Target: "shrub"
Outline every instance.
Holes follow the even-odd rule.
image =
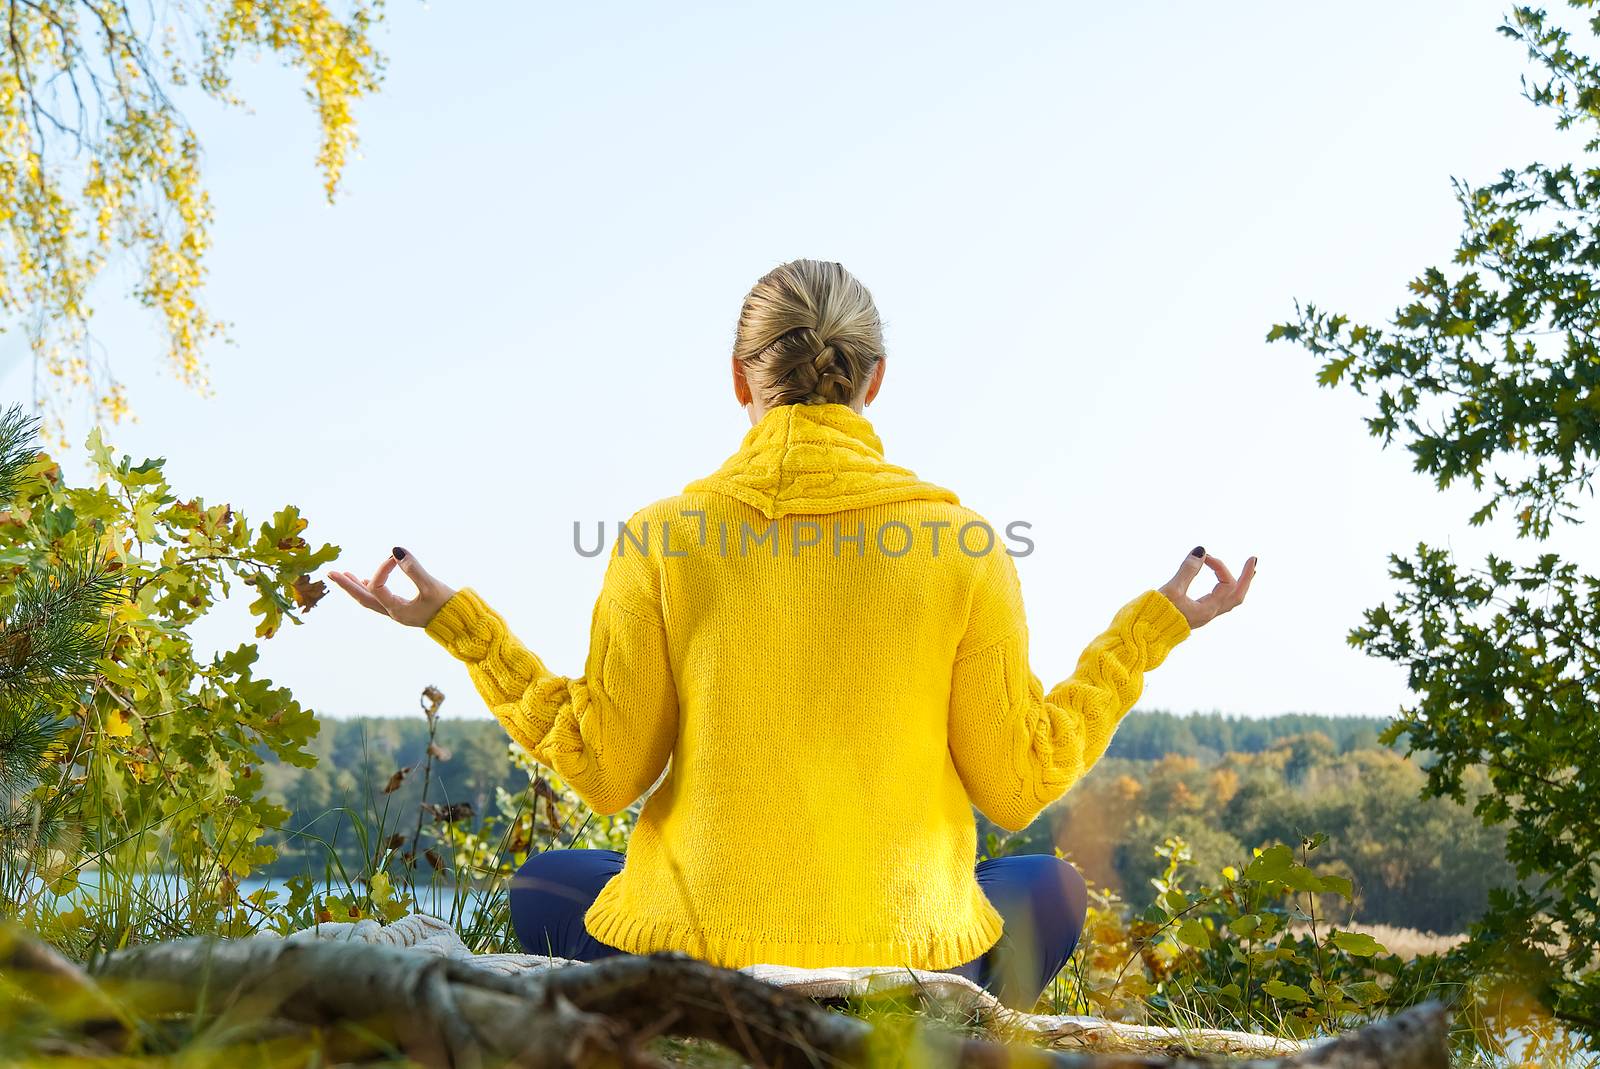
[[[255,675],[256,645],[244,643],[206,659],[197,655],[189,630],[239,586],[251,591],[256,638],[266,639],[316,605],[326,589],[309,574],[338,553],[331,544],[313,549],[303,536],[307,523],[291,505],[256,528],[230,506],[176,495],[165,478],[162,460],[115,459],[96,429],[87,440],[95,486],[70,486],[48,455],[31,456],[17,469],[10,506],[0,519],[0,604],[26,605],[39,580],[86,559],[115,577],[95,626],[100,639],[91,674],[52,704],[61,720],[50,732],[51,772],[36,795],[39,805],[61,805],[73,847],[35,851],[4,883],[6,911],[82,955],[130,940],[202,932],[236,933],[253,927],[260,906],[239,896],[238,883],[271,859],[274,851],[261,837],[287,815],[260,791],[257,747],[290,764],[314,761],[304,746],[317,730],[316,718],[285,689]]]

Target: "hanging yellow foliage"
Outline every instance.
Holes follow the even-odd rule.
[[[168,93],[191,84],[224,103],[241,104],[231,91],[230,68],[238,53],[271,53],[302,74],[322,132],[317,160],[331,201],[356,140],[352,104],[378,87],[385,61],[372,47],[370,34],[381,17],[382,0],[342,0],[337,11],[321,0],[176,0],[138,12],[118,0],[3,0],[0,4],[0,331],[21,329],[33,352],[39,405],[47,411],[47,431],[60,442],[67,402],[87,398],[96,422],[117,422],[129,412],[127,398],[90,331],[92,285],[114,250],[131,258],[131,297],[158,316],[171,368],[183,383],[205,392],[204,346],[225,333],[202,301],[213,211],[201,180],[199,140]]]

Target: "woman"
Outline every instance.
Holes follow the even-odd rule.
[[[448,588],[398,546],[369,581],[338,571],[331,578],[365,606],[426,632],[467,665],[478,691],[510,734],[602,815],[624,810],[668,771],[641,811],[626,853],[553,849],[528,858],[509,893],[514,929],[526,950],[582,960],[673,948],[722,965],[903,966],[964,974],[1013,1007],[1030,1008],[1073,950],[1084,920],[1085,885],[1068,863],[1049,856],[1009,856],[977,864],[973,805],[1005,829],[1021,829],[1096,763],[1151,670],[1192,630],[1242,602],[1256,568],[1252,557],[1238,577],[1197,546],[1169,582],[1126,603],[1080,657],[1072,676],[1047,694],[1030,671],[1023,606],[1014,562],[982,519],[948,491],[888,462],[863,410],[881,390],[886,364],[879,316],[868,290],[837,263],[797,259],[766,274],[744,299],[731,360],[734,391],[753,427],[719,470],[639,512],[619,532],[593,614],[585,675],[559,677],[521,644],[475,590]],[[1203,564],[1220,580],[1203,598],[1186,595]],[[397,565],[418,589],[408,601],[385,585]]]

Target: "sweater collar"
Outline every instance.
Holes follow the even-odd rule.
[[[756,508],[769,519],[792,514],[822,514],[886,503],[911,500],[933,500],[959,503],[955,493],[918,479],[913,471],[885,462],[881,442],[867,419],[844,404],[799,404],[782,405],[768,411],[745,435],[738,450],[714,473],[687,485],[686,492],[706,491],[724,494]]]

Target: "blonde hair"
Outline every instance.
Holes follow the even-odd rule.
[[[746,297],[740,311],[733,354],[767,408],[790,404],[851,403],[861,391],[884,356],[881,320],[869,290],[838,263],[800,258],[780,265],[761,277]]]

